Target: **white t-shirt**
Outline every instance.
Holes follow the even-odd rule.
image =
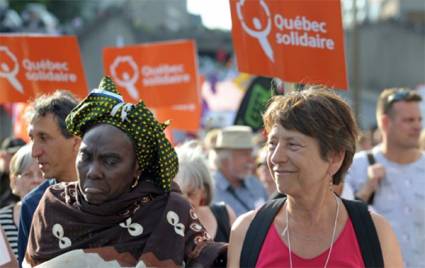
[[[385,217],[391,224],[398,238],[406,267],[425,267],[425,159],[425,155],[423,152],[421,157],[413,163],[405,164],[400,164],[389,161],[382,153],[379,145],[371,149],[376,161],[385,167],[385,174],[375,195],[372,206],[375,211]],[[367,158],[367,152],[363,151],[356,154],[346,177],[346,181],[353,188],[354,192],[359,191],[367,179],[367,169],[369,165]]]

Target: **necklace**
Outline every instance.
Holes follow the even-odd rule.
[[[339,214],[339,209],[340,203],[337,197],[335,195],[335,199],[337,204],[336,213],[333,230],[332,235],[332,237],[329,250],[325,263],[324,268],[326,268],[328,264],[333,247],[334,242],[335,238],[337,222]],[[282,231],[282,236],[284,236],[285,232],[287,233],[288,247],[289,260],[290,264],[290,268],[293,268],[292,257],[291,243],[290,236],[289,223],[289,219],[288,208],[286,208],[286,217],[287,221],[286,228]]]

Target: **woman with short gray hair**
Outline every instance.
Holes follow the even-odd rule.
[[[43,178],[41,171],[37,163],[33,158],[31,154],[31,145],[27,144],[22,147],[15,153],[11,159],[9,168],[10,170],[10,186],[13,194],[23,199],[23,197],[42,182]],[[21,202],[18,203],[9,205],[1,209],[0,210],[0,224],[3,228],[7,239],[12,250],[17,258],[18,225],[20,217]]]
[[[214,184],[210,174],[200,145],[196,145],[193,141],[189,141],[176,148],[179,161],[179,171],[174,180],[179,184],[183,193],[192,205],[209,234],[211,234],[216,242],[228,242],[230,233],[230,227],[236,217],[234,211],[228,206],[223,203],[215,204],[211,204],[213,198],[214,188]]]

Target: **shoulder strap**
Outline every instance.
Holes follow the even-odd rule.
[[[367,154],[368,161],[369,165],[372,165],[376,163],[376,161],[372,152],[370,151],[368,151]]]
[[[243,208],[247,211],[249,211],[253,209],[249,207],[244,200],[241,199],[236,193],[232,186],[229,186],[227,189],[227,190],[238,203],[243,207],[245,207]]]
[[[369,165],[372,165],[376,163],[375,157],[374,156],[372,152],[373,151],[367,151],[367,157]],[[367,201],[367,204],[372,204],[374,200],[375,192],[373,192]]]
[[[209,207],[216,218],[217,222],[217,233],[218,233],[220,229],[228,240],[230,234],[230,230],[231,228],[229,216],[226,206],[224,203],[214,204],[213,204]]]
[[[258,211],[251,223],[246,233],[242,248],[240,260],[240,267],[255,267],[257,259],[266,236],[270,226],[273,221],[275,216],[286,200],[286,198],[280,198],[276,199],[270,200],[263,205]]]
[[[383,257],[379,240],[374,223],[373,222],[367,207],[364,203],[357,201],[353,201],[349,200],[341,199],[343,202],[348,212],[350,218],[352,222],[356,235],[362,254],[365,267],[384,267]]]

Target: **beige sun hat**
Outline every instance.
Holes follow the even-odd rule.
[[[215,149],[251,149],[254,147],[253,136],[254,138],[253,132],[251,128],[247,126],[230,126],[224,128],[218,133],[216,143]]]

